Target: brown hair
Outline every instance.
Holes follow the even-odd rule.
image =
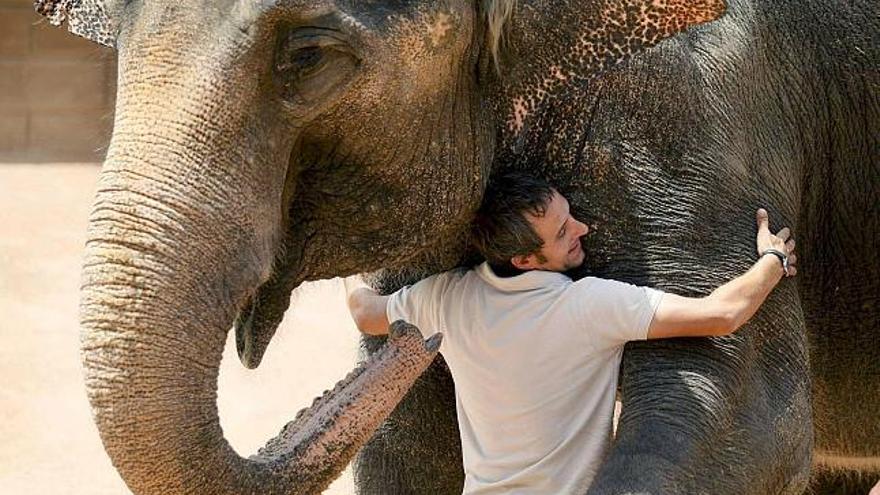
[[[553,195],[554,190],[550,184],[539,178],[519,172],[510,172],[490,179],[481,205],[474,218],[471,231],[473,243],[486,260],[494,267],[511,267],[511,257],[538,253],[544,243],[527,219],[526,214],[541,217],[545,215],[547,207]]]

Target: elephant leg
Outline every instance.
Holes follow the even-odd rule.
[[[457,495],[461,493],[464,481],[452,378],[442,357],[438,357],[435,361],[413,386],[394,411],[358,454],[354,464],[354,478],[359,495],[395,495],[418,494]],[[379,348],[384,338],[364,337],[363,349],[370,355]]]
[[[622,369],[623,409],[617,434],[608,457],[595,479],[589,494],[645,493],[732,494],[799,494],[805,490],[809,476],[812,430],[806,338],[796,290],[792,283],[780,286],[749,324],[731,337],[707,339],[678,339],[628,344]]]

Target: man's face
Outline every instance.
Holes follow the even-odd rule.
[[[535,254],[513,257],[512,264],[522,270],[531,270],[536,269],[561,272],[580,266],[584,262],[585,255],[580,238],[588,232],[588,226],[571,216],[568,201],[564,197],[554,190],[553,194],[543,216],[525,215],[534,230],[543,241],[539,256]]]

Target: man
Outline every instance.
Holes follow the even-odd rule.
[[[419,327],[426,337],[438,331],[445,334],[440,348],[454,379],[465,476],[464,494],[513,494],[582,493],[587,489],[609,445],[618,374],[624,344],[629,340],[729,335],[752,316],[784,274],[795,275],[794,243],[786,227],[773,236],[768,229],[768,214],[758,209],[757,262],[749,271],[702,298],[689,298],[615,281],[589,277],[574,282],[562,273],[583,263],[585,256],[580,239],[589,228],[570,214],[568,201],[544,181],[515,173],[493,180],[473,224],[473,240],[487,261],[471,270],[461,269],[435,275],[385,297],[360,284],[347,281],[349,307],[359,329],[366,334],[384,335],[391,321],[403,319]]]

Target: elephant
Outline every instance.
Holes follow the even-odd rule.
[[[327,484],[365,435],[330,439],[317,451],[301,420],[250,460],[232,454],[216,420],[216,374],[226,335],[232,326],[244,366],[257,367],[289,303],[291,290],[307,281],[368,272],[370,284],[386,293],[436,272],[475,262],[466,229],[492,173],[524,169],[548,179],[569,199],[573,214],[593,227],[583,242],[588,260],[570,276],[596,275],[688,295],[703,295],[754,263],[752,210],[761,205],[797,235],[801,274],[782,283],[744,329],[730,337],[628,343],[621,369],[622,412],[615,440],[588,493],[796,494],[805,491],[814,472],[880,473],[880,306],[880,265],[877,261],[880,158],[880,18],[868,0],[693,0],[420,0],[214,0],[36,0],[38,13],[118,52],[118,83],[114,129],[90,220],[83,272],[81,327],[87,390],[104,445],[118,471],[134,493],[314,493]],[[361,494],[459,493],[463,478],[454,410],[454,384],[439,356],[362,448],[354,461],[356,484]],[[346,423],[364,402],[339,400],[328,414]],[[378,353],[383,340],[364,340],[364,355]]]

